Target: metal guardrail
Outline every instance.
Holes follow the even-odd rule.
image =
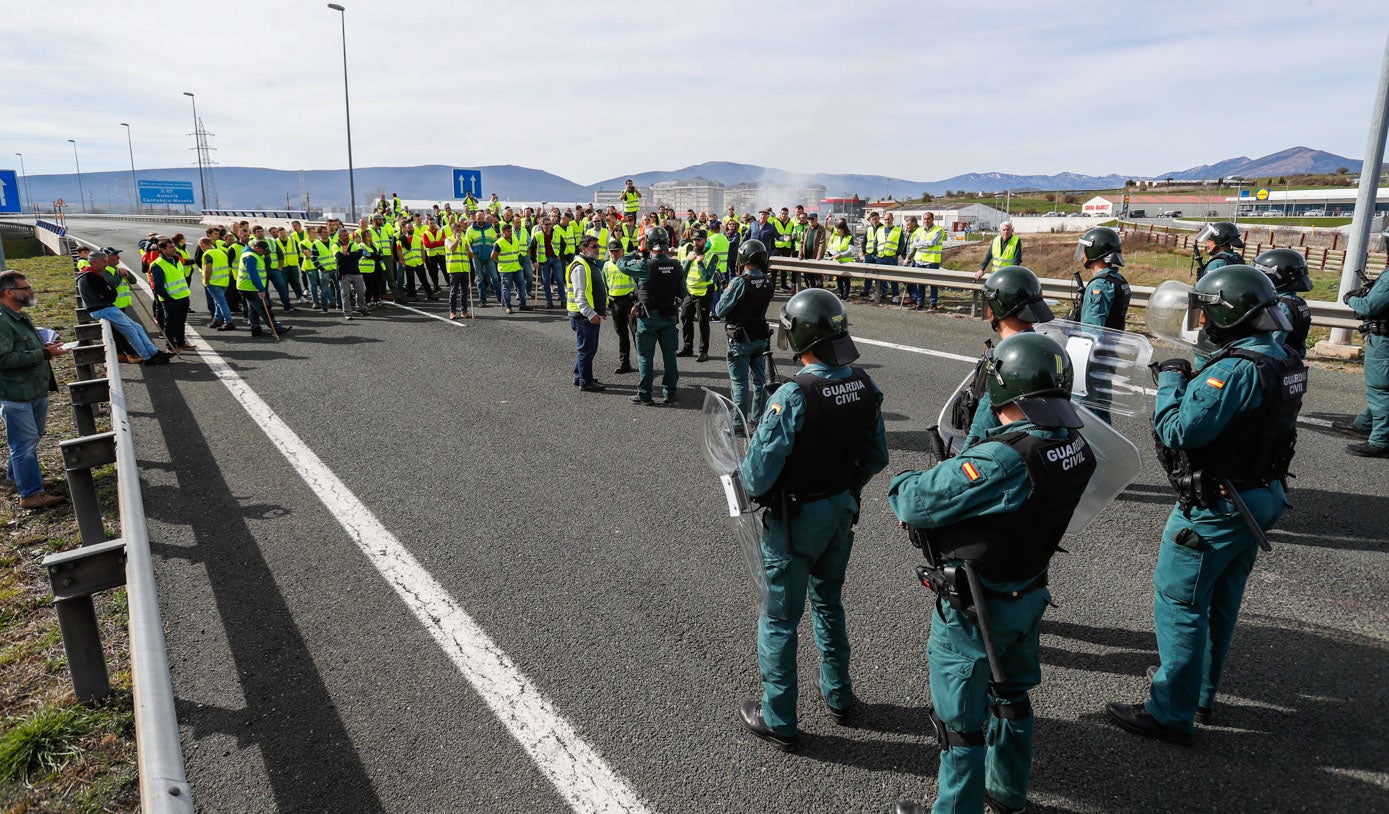
[[[770,266],[775,271],[832,276],[848,276],[858,279],[929,285],[940,287],[976,291],[982,289],[982,281],[974,279],[974,272],[945,269],[929,269],[900,266],[892,267],[860,263],[841,263],[834,261],[817,261],[773,257]],[[1357,329],[1362,321],[1349,307],[1339,302],[1309,301],[1314,326]],[[1041,277],[1044,296],[1065,302],[1070,301],[1075,291],[1075,281]],[[1146,286],[1132,286],[1131,307],[1145,308],[1154,288]]]
[[[78,426],[83,436],[60,443],[82,542],[81,548],[45,557],[76,696],[81,701],[104,697],[110,690],[92,596],[102,590],[126,585],[131,666],[141,810],[153,814],[190,814],[195,809],[185,773],[172,687],[134,444],[113,329],[107,322],[94,322],[86,307],[79,307],[76,332],[80,345],[72,350],[79,380],[68,385]],[[115,462],[121,538],[106,540],[92,468]],[[111,431],[96,434],[96,405],[110,401]],[[95,378],[95,366],[105,362],[106,378]],[[63,244],[77,243],[94,244],[72,238],[61,238]]]

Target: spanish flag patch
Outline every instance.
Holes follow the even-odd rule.
[[[982,476],[973,464],[969,462],[967,462],[962,465],[962,470],[971,482],[978,480]]]
[[[1225,385],[1224,381],[1214,377],[1209,377],[1205,380],[1205,384],[1216,389],[1222,389]]]
[[[773,402],[769,404],[769,409],[779,416],[783,409],[782,405]]]

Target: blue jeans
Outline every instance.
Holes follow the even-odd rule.
[[[268,277],[270,282],[278,293],[286,310],[292,309],[292,304],[289,298],[287,284],[282,270],[277,268],[273,268],[268,270]]]
[[[511,308],[511,298],[513,286],[515,288],[518,298],[520,307],[526,308],[526,284],[523,271],[501,273],[503,307]]]
[[[565,281],[563,275],[563,266],[560,258],[553,258],[539,263],[539,278],[540,284],[544,291],[547,307],[553,305],[552,296],[549,285],[554,285],[558,293],[558,298],[561,306],[566,306],[567,300]]]
[[[250,329],[254,332],[261,330],[261,323],[264,319],[269,325],[273,318],[269,312],[270,301],[268,297],[263,301],[260,297],[261,292],[253,291],[244,291],[242,295],[245,303],[247,317]],[[279,322],[273,322],[273,328],[277,334],[281,328]]]
[[[600,325],[593,324],[580,313],[571,313],[570,320],[571,327],[576,335],[576,361],[574,369],[574,384],[582,386],[595,383],[593,364],[599,343]]]
[[[213,320],[228,324],[232,323],[232,315],[225,294],[225,286],[207,285],[204,289],[209,303],[209,307]]]
[[[880,257],[877,261],[878,265],[897,267],[899,258],[895,256],[893,257]],[[896,297],[899,293],[899,283],[893,280],[890,284],[892,296]],[[882,295],[888,292],[889,283],[885,281],[879,281],[879,290]]]
[[[487,294],[490,287],[497,299],[500,299],[501,285],[498,275],[496,263],[489,258],[476,257],[473,261],[474,277],[478,290],[479,302],[485,306],[487,299]]]
[[[9,451],[9,460],[6,472],[8,478],[15,483],[22,498],[43,491],[42,477],[36,452],[39,439],[44,435],[49,398],[45,396],[32,402],[0,401],[0,411],[5,427]]]
[[[156,354],[157,349],[142,327],[137,324],[123,312],[113,306],[109,306],[90,312],[91,316],[109,321],[130,343],[142,359],[147,359]]]

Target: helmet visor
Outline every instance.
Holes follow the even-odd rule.
[[[1049,395],[1035,395],[1019,398],[1014,402],[1028,419],[1039,426],[1050,427],[1081,428],[1083,423],[1069,398]]]
[[[1188,304],[1184,328],[1188,331],[1198,330],[1202,326],[1203,308],[1223,304],[1227,306],[1231,306],[1219,292],[1204,293],[1193,290],[1188,293]]]
[[[1209,239],[1216,239],[1217,231],[1213,224],[1207,223],[1196,233],[1195,240],[1198,245],[1203,243]]]

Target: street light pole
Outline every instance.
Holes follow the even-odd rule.
[[[86,214],[86,207],[85,194],[78,156],[77,145],[75,139],[67,139],[68,142],[72,143],[74,152],[74,158],[76,166],[79,185],[79,203],[83,214]]]
[[[200,127],[196,109],[196,102],[195,95],[191,92],[183,92],[183,95],[188,96],[192,102],[195,130],[194,134],[195,138],[195,152],[197,159],[199,171],[200,187],[200,210],[206,208],[206,197],[204,171],[202,157],[202,152],[200,140]]]
[[[355,199],[355,177],[352,154],[350,116],[350,99],[348,89],[347,52],[345,34],[345,7],[336,3],[328,3],[327,7],[340,13],[342,33],[344,86],[349,173],[350,203],[350,218],[351,222],[356,222]]]
[[[19,157],[21,166],[21,172],[25,193],[25,197],[30,207],[34,206],[27,179],[27,172],[25,169],[23,154],[18,152],[14,154]]]
[[[130,123],[120,123],[127,131],[128,146],[130,157],[131,167],[132,193],[134,196],[134,202],[137,214],[142,213],[139,198],[138,182],[135,169],[135,164],[133,156],[133,142],[131,138]]]

